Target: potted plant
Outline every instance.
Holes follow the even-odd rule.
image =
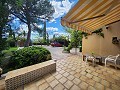
[[[64,46],[64,50],[61,52],[66,53],[70,53],[70,49],[69,51],[68,48]]]
[[[95,53],[93,52],[91,52],[91,54],[94,58]]]

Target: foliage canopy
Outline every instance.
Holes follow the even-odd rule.
[[[25,46],[29,46],[30,39],[31,33],[31,26],[35,24],[33,23],[38,23],[41,19],[48,20],[50,20],[52,17],[53,12],[54,14],[54,9],[50,2],[48,1],[50,0],[20,0],[14,1],[16,0],[11,0],[10,7],[10,13],[17,17],[18,18],[23,22],[27,24],[28,26],[28,32],[26,44]]]

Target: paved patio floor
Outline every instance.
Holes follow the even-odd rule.
[[[57,68],[56,72],[52,73],[49,73],[49,74],[42,77],[28,84],[24,85],[24,86],[17,89],[18,90],[120,90],[120,70],[117,70],[108,66],[108,67],[101,66],[97,65],[98,66],[94,67],[93,66],[88,64],[86,65],[84,61],[82,61],[81,57],[78,55],[74,55],[70,54],[72,55],[70,56],[65,59],[59,60],[55,63],[57,63]]]

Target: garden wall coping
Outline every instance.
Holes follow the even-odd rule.
[[[51,72],[56,71],[56,64],[54,60],[49,60],[51,61],[48,61],[41,63],[29,66],[19,69],[8,72],[5,79],[5,86],[6,90],[13,90],[18,88],[18,87],[30,82],[46,74]]]

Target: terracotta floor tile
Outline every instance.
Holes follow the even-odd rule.
[[[74,84],[70,90],[82,90],[77,86],[75,85]]]
[[[74,67],[72,67],[71,70],[76,70],[76,68]]]
[[[45,79],[41,79],[37,81],[36,84],[38,86],[46,82]]]
[[[89,79],[86,81],[89,85],[94,86],[96,82],[92,79]]]
[[[109,82],[105,80],[101,80],[101,84],[107,87],[110,87],[110,82]]]
[[[73,83],[77,85],[81,82],[81,80],[77,78],[74,78]]]
[[[88,90],[96,90],[94,87],[90,86],[89,85]]]
[[[86,72],[91,73],[93,72],[89,69],[87,69]]]
[[[93,75],[88,73],[87,72],[86,77],[91,78],[93,77]]]
[[[64,90],[65,87],[60,83],[54,87],[54,90]]]
[[[99,73],[95,72],[90,73],[95,76],[98,76],[98,74]]]
[[[98,90],[104,90],[104,86],[103,85],[99,83],[95,83],[95,88]]]
[[[62,70],[60,71],[58,72],[62,74],[66,71]]]
[[[112,90],[120,90],[120,87],[114,84],[111,85]]]
[[[59,74],[55,76],[56,79],[60,79],[62,76],[63,75]]]
[[[48,82],[50,82],[54,80],[55,79],[52,75],[45,80]]]
[[[67,78],[63,77],[60,79],[59,80],[63,85],[67,80]]]
[[[83,89],[87,90],[88,86],[88,84],[87,83],[83,81],[83,82],[80,83],[79,86],[82,90]]]
[[[56,86],[59,82],[55,79],[54,81],[53,79],[53,81],[49,83],[52,88]]]
[[[71,75],[67,72],[66,72],[62,74],[64,75],[62,76],[68,77],[66,76]]]
[[[45,90],[54,90],[50,87],[49,87]]]
[[[80,79],[84,81],[87,81],[89,79],[85,76],[81,76]]]
[[[48,88],[49,86],[49,84],[48,83],[44,83],[39,86],[39,90],[44,90]],[[30,90],[31,90],[31,89],[30,88]]]
[[[100,82],[101,80],[101,78],[95,76],[94,75],[92,79],[97,82]]]
[[[76,73],[73,75],[77,78],[80,78],[82,75],[80,73]]]
[[[77,72],[74,71],[70,71],[69,73],[73,75]]]
[[[72,87],[73,83],[72,82],[68,80],[64,85],[67,89],[70,89]]]
[[[73,75],[69,75],[67,78],[70,80],[73,80],[75,77]]]

